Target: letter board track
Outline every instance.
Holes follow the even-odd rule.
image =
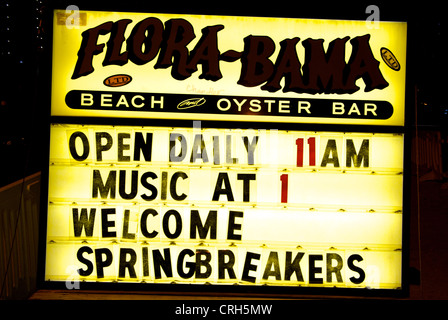
[[[173,284],[212,284],[207,290],[254,288],[262,292],[272,287],[298,291],[309,288],[377,289],[381,292],[402,289],[404,139],[406,48],[406,23],[382,22],[378,28],[368,28],[365,21],[358,21],[82,11],[77,24],[65,24],[69,16],[64,10],[54,10],[50,140],[46,217],[44,282],[62,285],[82,281],[79,286],[115,282],[137,286],[163,285],[169,291]],[[345,125],[357,125],[360,130],[344,131]],[[204,122],[221,124],[212,128]]]

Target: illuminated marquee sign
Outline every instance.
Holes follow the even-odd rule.
[[[404,96],[406,23],[382,22],[379,29],[367,29],[365,22],[351,21],[101,12],[84,11],[77,27],[66,27],[66,12],[55,10],[51,115],[55,119],[64,115],[65,123],[51,122],[48,182],[45,281],[58,282],[77,280],[92,282],[207,284],[224,285],[397,289],[402,287],[402,254],[404,133],[396,133],[377,132],[377,126],[403,127],[404,123]],[[341,124],[368,125],[371,130],[346,133]],[[185,125],[170,126],[169,122],[157,123],[157,119],[184,120]],[[140,126],[119,123],[122,118],[143,120]],[[220,122],[220,128],[201,127],[202,120]],[[317,124],[316,130],[300,130],[301,123]],[[241,124],[242,129],[230,129],[225,124],[231,122]],[[332,124],[334,130],[319,130],[319,124]],[[273,123],[275,128],[263,129],[263,123]],[[90,119],[108,118],[99,125]],[[249,129],[255,121],[258,129]]]
[[[368,29],[364,21],[350,21],[248,17],[209,16],[100,12],[83,12],[85,19],[75,28],[67,28],[64,10],[55,13],[53,55],[52,115],[77,116],[155,118],[178,118],[180,114],[183,119],[305,123],[326,123],[388,125],[403,125],[406,58],[406,23],[381,22],[381,29]]]

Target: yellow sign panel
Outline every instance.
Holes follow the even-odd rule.
[[[51,117],[72,117],[72,124],[51,124],[49,172],[45,281],[88,281],[92,282],[229,284],[316,287],[395,289],[401,287],[404,134],[376,133],[376,126],[404,126],[404,109],[406,62],[406,23],[382,22],[375,28],[363,21],[356,21],[80,11],[76,19],[57,9],[54,16]],[[229,122],[256,123],[259,128],[265,123],[276,124],[334,124],[332,131],[304,131],[298,130],[252,129],[201,128],[201,120]],[[158,119],[191,120],[194,126],[170,127],[154,125]],[[149,119],[140,126],[118,125],[123,118]],[[344,132],[344,125],[370,126],[370,132]],[[85,117],[109,118],[101,125],[83,124]]]
[[[285,131],[279,130],[223,129],[201,128],[197,121],[192,128],[73,125],[54,124],[51,128],[46,263],[45,280],[50,281],[109,281],[159,283],[193,283],[337,287],[392,289],[401,287],[403,156],[403,134]]]
[[[79,13],[81,24],[64,23],[65,11],[55,11],[54,22],[51,115],[56,116],[73,116],[88,117],[209,120],[305,123],[387,125],[404,126],[404,100],[406,65],[406,23],[380,21],[377,28],[373,28],[364,21],[347,21],[281,18],[217,16],[83,11]]]

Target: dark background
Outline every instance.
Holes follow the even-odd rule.
[[[448,264],[446,250],[448,243],[445,231],[448,226],[447,144],[448,104],[445,99],[448,83],[446,78],[447,68],[445,43],[448,38],[448,21],[443,1],[408,2],[404,3],[379,2],[373,3],[360,1],[323,3],[315,1],[310,4],[300,1],[247,2],[225,1],[204,2],[190,1],[175,2],[167,0],[160,3],[153,1],[100,1],[0,0],[0,187],[4,186],[45,168],[47,159],[50,84],[51,68],[51,28],[53,8],[65,9],[69,5],[76,5],[82,10],[135,11],[162,13],[188,13],[285,17],[365,20],[370,14],[365,12],[368,5],[375,4],[380,10],[380,21],[408,21],[407,89],[406,104],[407,113],[406,127],[413,136],[419,130],[428,130],[440,133],[441,139],[443,174],[436,179],[421,179],[426,172],[420,172],[412,165],[408,181],[410,191],[409,202],[409,268],[406,273],[410,286],[410,299],[448,299],[448,278],[445,274]]]

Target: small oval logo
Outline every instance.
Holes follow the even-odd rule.
[[[187,109],[195,107],[202,105],[206,102],[205,98],[191,98],[181,102],[177,105],[177,109],[181,110],[183,109]]]
[[[381,50],[381,54],[382,58],[387,65],[392,69],[396,71],[399,71],[400,69],[400,65],[397,59],[389,49],[382,47]]]
[[[110,87],[118,87],[123,86],[131,82],[132,78],[131,76],[123,74],[116,74],[118,75],[113,75],[105,79],[103,83],[107,86]]]

